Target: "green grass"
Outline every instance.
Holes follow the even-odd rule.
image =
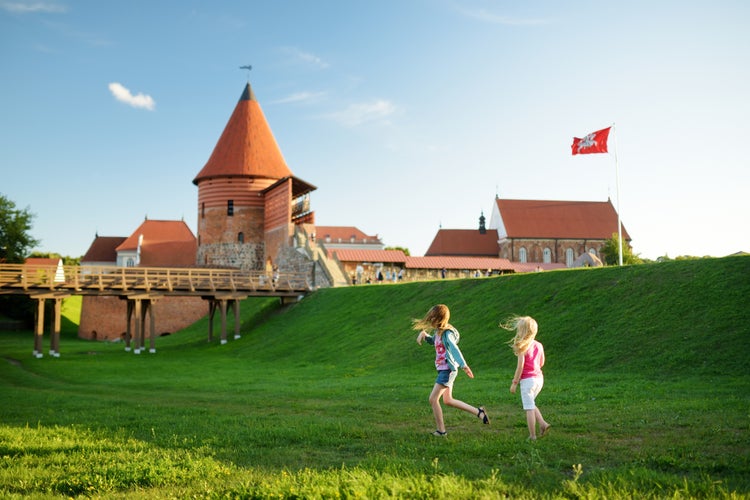
[[[248,299],[241,305],[242,339],[208,343],[206,318],[178,334],[157,339],[157,354],[126,354],[122,344],[78,340],[74,328],[81,301],[66,300],[60,358],[32,358],[32,332],[0,332],[0,497],[236,498],[750,498],[750,256],[625,267],[572,270],[478,279],[320,290],[296,304],[281,309],[274,299]],[[444,411],[449,434],[444,440],[428,435],[434,426],[427,398],[435,378],[432,347],[416,345],[409,321],[439,302],[450,305],[453,323],[461,332],[461,348],[476,376],[472,381],[460,373],[453,395],[469,403],[486,405],[493,423],[488,427],[465,413],[449,408]],[[510,314],[530,314],[538,320],[547,358],[544,389],[536,401],[553,427],[548,438],[529,443],[519,397],[507,391],[516,361],[505,343],[510,335],[496,325]]]

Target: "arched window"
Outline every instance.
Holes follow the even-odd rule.
[[[550,249],[546,247],[545,247],[543,251],[543,262],[546,263],[551,263],[552,254]]]
[[[521,247],[519,250],[519,262],[524,263],[528,262],[527,261],[527,251],[525,247]]]
[[[569,248],[566,251],[566,266],[570,268],[573,264],[574,260],[574,253],[573,249]]]
[[[132,258],[128,258],[126,262],[126,267],[134,267],[135,265],[134,259]]]
[[[238,243],[244,243],[244,234],[243,232],[239,232],[238,235]]]

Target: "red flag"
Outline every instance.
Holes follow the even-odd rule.
[[[602,153],[608,153],[607,146],[608,137],[611,127],[603,129],[587,135],[583,138],[574,138],[572,146],[571,145],[573,155],[579,154]]]

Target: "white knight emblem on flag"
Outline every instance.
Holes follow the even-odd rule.
[[[595,139],[597,133],[591,133],[582,138],[578,144],[578,151],[579,153],[584,149],[597,146],[597,142]]]

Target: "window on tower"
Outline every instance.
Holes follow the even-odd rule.
[[[233,216],[234,211],[234,207],[233,200],[228,200],[227,205],[227,216]]]

